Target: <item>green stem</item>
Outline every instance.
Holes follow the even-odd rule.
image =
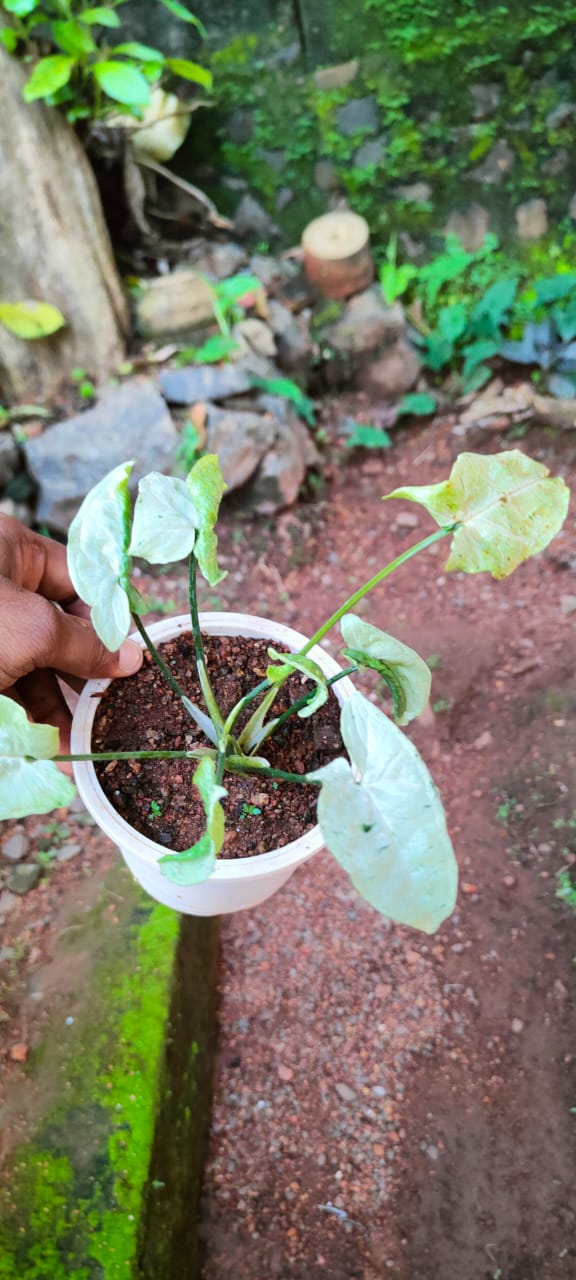
[[[281,770],[259,765],[255,762],[251,763],[238,759],[238,764],[235,757],[228,757],[226,764],[226,768],[232,772],[258,772],[259,776],[307,785],[322,785],[306,775],[291,773]]]
[[[189,563],[189,597],[192,629],[199,680],[206,705],[215,729],[220,732],[224,732],[224,721],[209,679],[204,653],[202,636],[199,619],[197,595],[196,574],[196,558],[192,552]]]
[[[265,678],[250,692],[242,697],[232,710],[226,720],[224,726],[225,733],[230,733],[236,720],[243,710],[258,696],[270,687],[270,682]]]
[[[453,532],[453,526],[440,528],[404,552],[387,565],[370,579],[347,599],[344,603],[315,633],[298,652],[300,657],[306,655],[332,628],[348,612],[366,595],[376,586],[397,568],[417,553],[424,550],[449,534]]]
[[[284,723],[293,715],[305,707],[311,700],[314,696],[314,690],[310,690],[293,704],[266,727],[266,733],[259,741],[258,746]],[[350,666],[340,672],[327,680],[326,684],[329,688],[343,678],[357,672],[357,666]]]
[[[209,720],[186,695],[166,664],[148,634],[138,614],[132,613],[133,620],[153,659],[159,668],[170,687],[182,702],[184,707],[188,714],[208,737],[216,745],[216,735]]]

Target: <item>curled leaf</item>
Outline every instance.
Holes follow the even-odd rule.
[[[431,673],[426,663],[413,649],[353,614],[346,614],[341,621],[342,634],[346,643],[345,655],[359,666],[376,670],[389,688],[392,695],[396,722],[403,726],[422,713],[429,699],[431,683]]]
[[[91,619],[97,634],[110,651],[116,651],[128,635],[131,620],[129,575],[130,563],[128,550],[131,518],[128,480],[134,464],[130,461],[119,465],[109,473],[92,489],[84,500],[70,527],[68,541],[68,569],[74,586],[80,598],[91,607]]]
[[[340,757],[308,776],[322,785],[318,805],[318,819],[326,845],[349,875],[358,892],[384,916],[432,934],[453,909],[457,886],[457,867],[447,830],[443,809],[431,777],[413,745],[379,709],[357,692],[343,704],[340,729],[352,763]]]
[[[172,882],[181,885],[189,885],[199,883],[207,879],[213,870],[216,858],[224,842],[225,818],[220,801],[227,793],[225,789],[216,783],[215,766],[213,759],[204,756],[194,774],[193,780],[200,793],[203,803],[207,824],[206,831],[193,846],[179,853],[167,854],[159,859],[159,864],[162,874]]]
[[[197,535],[194,551],[201,572],[210,585],[214,586],[226,576],[226,572],[220,569],[217,562],[217,539],[214,529],[218,516],[221,499],[226,488],[216,454],[206,454],[197,461],[188,474],[185,481],[194,504],[195,512]]]
[[[456,460],[448,480],[435,485],[406,487],[393,491],[387,498],[404,498],[422,504],[441,527],[455,527],[447,569],[472,573],[488,571],[496,578],[506,577],[528,557],[544,549],[561,528],[568,510],[569,490],[562,478],[551,478],[547,468],[516,449],[490,456],[463,453]]]
[[[25,710],[10,698],[0,695],[0,819],[17,819],[33,814],[43,814],[55,808],[69,805],[76,794],[74,785],[51,761],[58,751],[59,736],[56,728],[49,725],[36,725],[28,721]]]
[[[197,519],[195,506],[189,490],[184,480],[152,471],[140,481],[135,508],[129,552],[146,560],[151,564],[166,564],[187,557],[194,546]]]
[[[296,654],[287,654],[281,653],[270,647],[268,651],[269,656],[280,662],[281,666],[268,666],[266,673],[267,678],[273,686],[282,683],[288,678],[293,671],[298,671],[317,684],[316,690],[310,702],[297,713],[300,718],[309,718],[327,701],[328,695],[326,676],[318,664],[310,658]]]

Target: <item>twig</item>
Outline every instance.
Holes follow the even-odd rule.
[[[197,201],[207,211],[209,219],[214,226],[229,230],[233,229],[233,222],[219,214],[214,202],[198,188],[179,176],[173,173],[158,162],[135,155],[135,160],[139,167],[143,167],[155,173],[169,181],[184,191]]]

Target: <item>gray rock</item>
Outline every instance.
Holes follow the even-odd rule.
[[[398,399],[413,388],[420,374],[421,363],[415,351],[406,341],[400,340],[383,353],[378,359],[362,370],[362,389],[377,396],[392,400]]]
[[[287,154],[285,148],[278,148],[268,149],[262,148],[257,151],[257,157],[261,160],[276,174],[281,173],[286,168],[287,160]]]
[[[22,468],[22,464],[20,451],[9,430],[5,430],[0,433],[0,491],[4,489],[16,476]]]
[[[169,403],[180,405],[188,405],[201,401],[216,401],[247,392],[251,389],[251,382],[247,371],[238,364],[229,363],[220,365],[191,366],[176,370],[164,370],[160,376],[160,387],[163,395]]]
[[[151,382],[144,379],[134,379],[102,397],[94,408],[58,424],[24,445],[28,467],[40,490],[37,519],[56,529],[66,531],[84,496],[110,469],[131,458],[137,459],[129,484],[134,489],[139,479],[150,470],[171,471],[178,437],[166,405]]]
[[[548,232],[548,221],[546,201],[541,198],[534,198],[517,207],[515,214],[518,236],[521,240],[530,241],[540,239]]]
[[[17,896],[7,890],[0,891],[0,919],[11,912],[18,902]]]
[[[56,858],[57,862],[62,863],[68,862],[82,852],[83,846],[79,843],[68,841],[61,845],[61,846],[56,853]]]
[[[238,107],[232,113],[228,119],[226,127],[226,135],[228,140],[233,143],[239,145],[244,145],[252,140],[254,132],[254,117],[253,112],[250,108],[242,107]]]
[[[430,201],[432,194],[432,189],[428,182],[423,181],[397,187],[395,194],[408,202],[415,204],[425,204]]]
[[[278,359],[281,367],[290,372],[306,369],[310,365],[313,354],[313,350],[309,327],[301,317],[295,317],[292,312],[280,302],[272,299],[268,302],[269,322],[276,339],[278,352]]]
[[[355,79],[359,70],[359,63],[356,58],[347,62],[330,67],[316,70],[313,76],[316,86],[323,90],[331,90],[345,87]]]
[[[276,427],[274,420],[268,415],[251,412],[236,412],[209,407],[207,421],[207,450],[217,454],[224,479],[230,492],[242,486],[253,476],[264,456],[274,443]]]
[[[275,204],[276,209],[280,214],[292,202],[295,196],[295,192],[289,187],[282,187],[277,194]]]
[[[500,139],[488,153],[480,165],[473,169],[468,176],[473,180],[488,185],[501,185],[505,177],[513,167],[516,158],[514,152],[506,140]]]
[[[297,498],[309,466],[319,465],[319,456],[305,427],[294,415],[288,415],[288,421],[276,421],[273,446],[265,455],[250,485],[246,498],[246,507],[260,514],[267,515],[293,504]]]
[[[348,301],[340,318],[335,324],[326,328],[323,336],[336,351],[351,354],[362,354],[375,350],[386,342],[391,342],[405,332],[406,327],[403,309],[398,302],[388,307],[384,301],[380,290],[376,285],[369,288]]]
[[[550,111],[547,116],[545,122],[547,128],[552,129],[558,129],[572,123],[576,120],[576,103],[572,102],[565,102],[559,104]]]
[[[362,144],[357,150],[354,155],[354,166],[361,168],[379,164],[383,160],[385,153],[385,140],[382,136],[374,139],[370,139]]]
[[[234,337],[244,339],[255,354],[272,359],[276,354],[276,344],[272,330],[266,322],[255,317],[247,317],[235,326],[233,333]]]
[[[544,176],[549,176],[553,177],[558,176],[566,171],[571,162],[571,157],[567,148],[562,147],[556,151],[545,161],[541,164],[541,171]]]
[[[144,282],[135,306],[137,327],[140,335],[154,340],[163,338],[192,337],[200,331],[214,325],[213,294],[209,282],[194,269],[182,269]]]
[[[212,271],[217,280],[222,280],[237,273],[247,266],[248,256],[245,248],[235,242],[230,241],[226,243],[212,246],[210,250],[209,257]]]
[[[36,863],[21,863],[14,867],[7,879],[7,884],[8,890],[20,896],[23,896],[36,887],[41,875],[41,867]]]
[[[576,220],[576,191],[572,196],[570,202],[568,212],[571,219]]]
[[[356,1100],[356,1094],[354,1090],[344,1083],[336,1083],[335,1088],[341,1100],[345,1102],[352,1102]]]
[[[30,839],[23,833],[15,832],[3,842],[1,850],[3,856],[7,861],[15,863],[19,862],[27,856],[30,850]]]
[[[372,97],[352,99],[338,108],[337,115],[338,130],[345,136],[351,136],[363,132],[377,132],[379,121],[377,105]]]
[[[237,234],[242,236],[267,239],[277,234],[278,230],[270,216],[258,201],[247,192],[242,198],[234,216],[234,223]]]
[[[473,102],[473,118],[477,121],[483,120],[493,115],[497,110],[500,104],[501,98],[501,89],[499,85],[492,83],[470,85]]]
[[[17,502],[10,498],[3,498],[0,502],[0,514],[11,516],[27,526],[30,527],[32,523],[32,513],[27,503]]]
[[[481,247],[485,239],[490,223],[490,212],[479,204],[474,203],[465,211],[455,210],[450,214],[444,232],[456,235],[467,252],[474,252]]]
[[[269,255],[261,254],[255,254],[250,259],[248,269],[250,274],[256,275],[266,289],[270,289],[274,284],[278,284],[282,279],[284,274],[281,265],[277,259]]]
[[[336,167],[332,161],[328,159],[319,159],[314,166],[314,179],[316,186],[322,190],[327,191],[336,189],[340,184]]]

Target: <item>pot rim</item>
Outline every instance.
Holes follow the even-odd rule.
[[[150,865],[156,865],[170,850],[138,832],[118,814],[100,787],[93,762],[73,762],[75,780],[82,800],[105,834],[118,846]],[[283,868],[298,864],[320,850],[324,844],[320,826],[316,826],[285,846],[239,859],[217,859],[208,881],[230,882],[274,873]],[[199,613],[200,627],[209,635],[239,635],[284,643],[296,652],[308,638],[294,629],[257,615],[214,611]],[[108,678],[86,682],[74,712],[71,735],[71,753],[86,754],[91,748],[91,732],[100,697],[111,683]],[[157,644],[191,630],[190,614],[182,614],[153,624],[147,630]],[[342,667],[323,649],[317,644],[308,655],[317,662],[328,676],[336,675]],[[340,702],[347,700],[355,690],[351,681],[345,676],[334,691]],[[145,649],[145,644],[138,632],[129,637]]]

